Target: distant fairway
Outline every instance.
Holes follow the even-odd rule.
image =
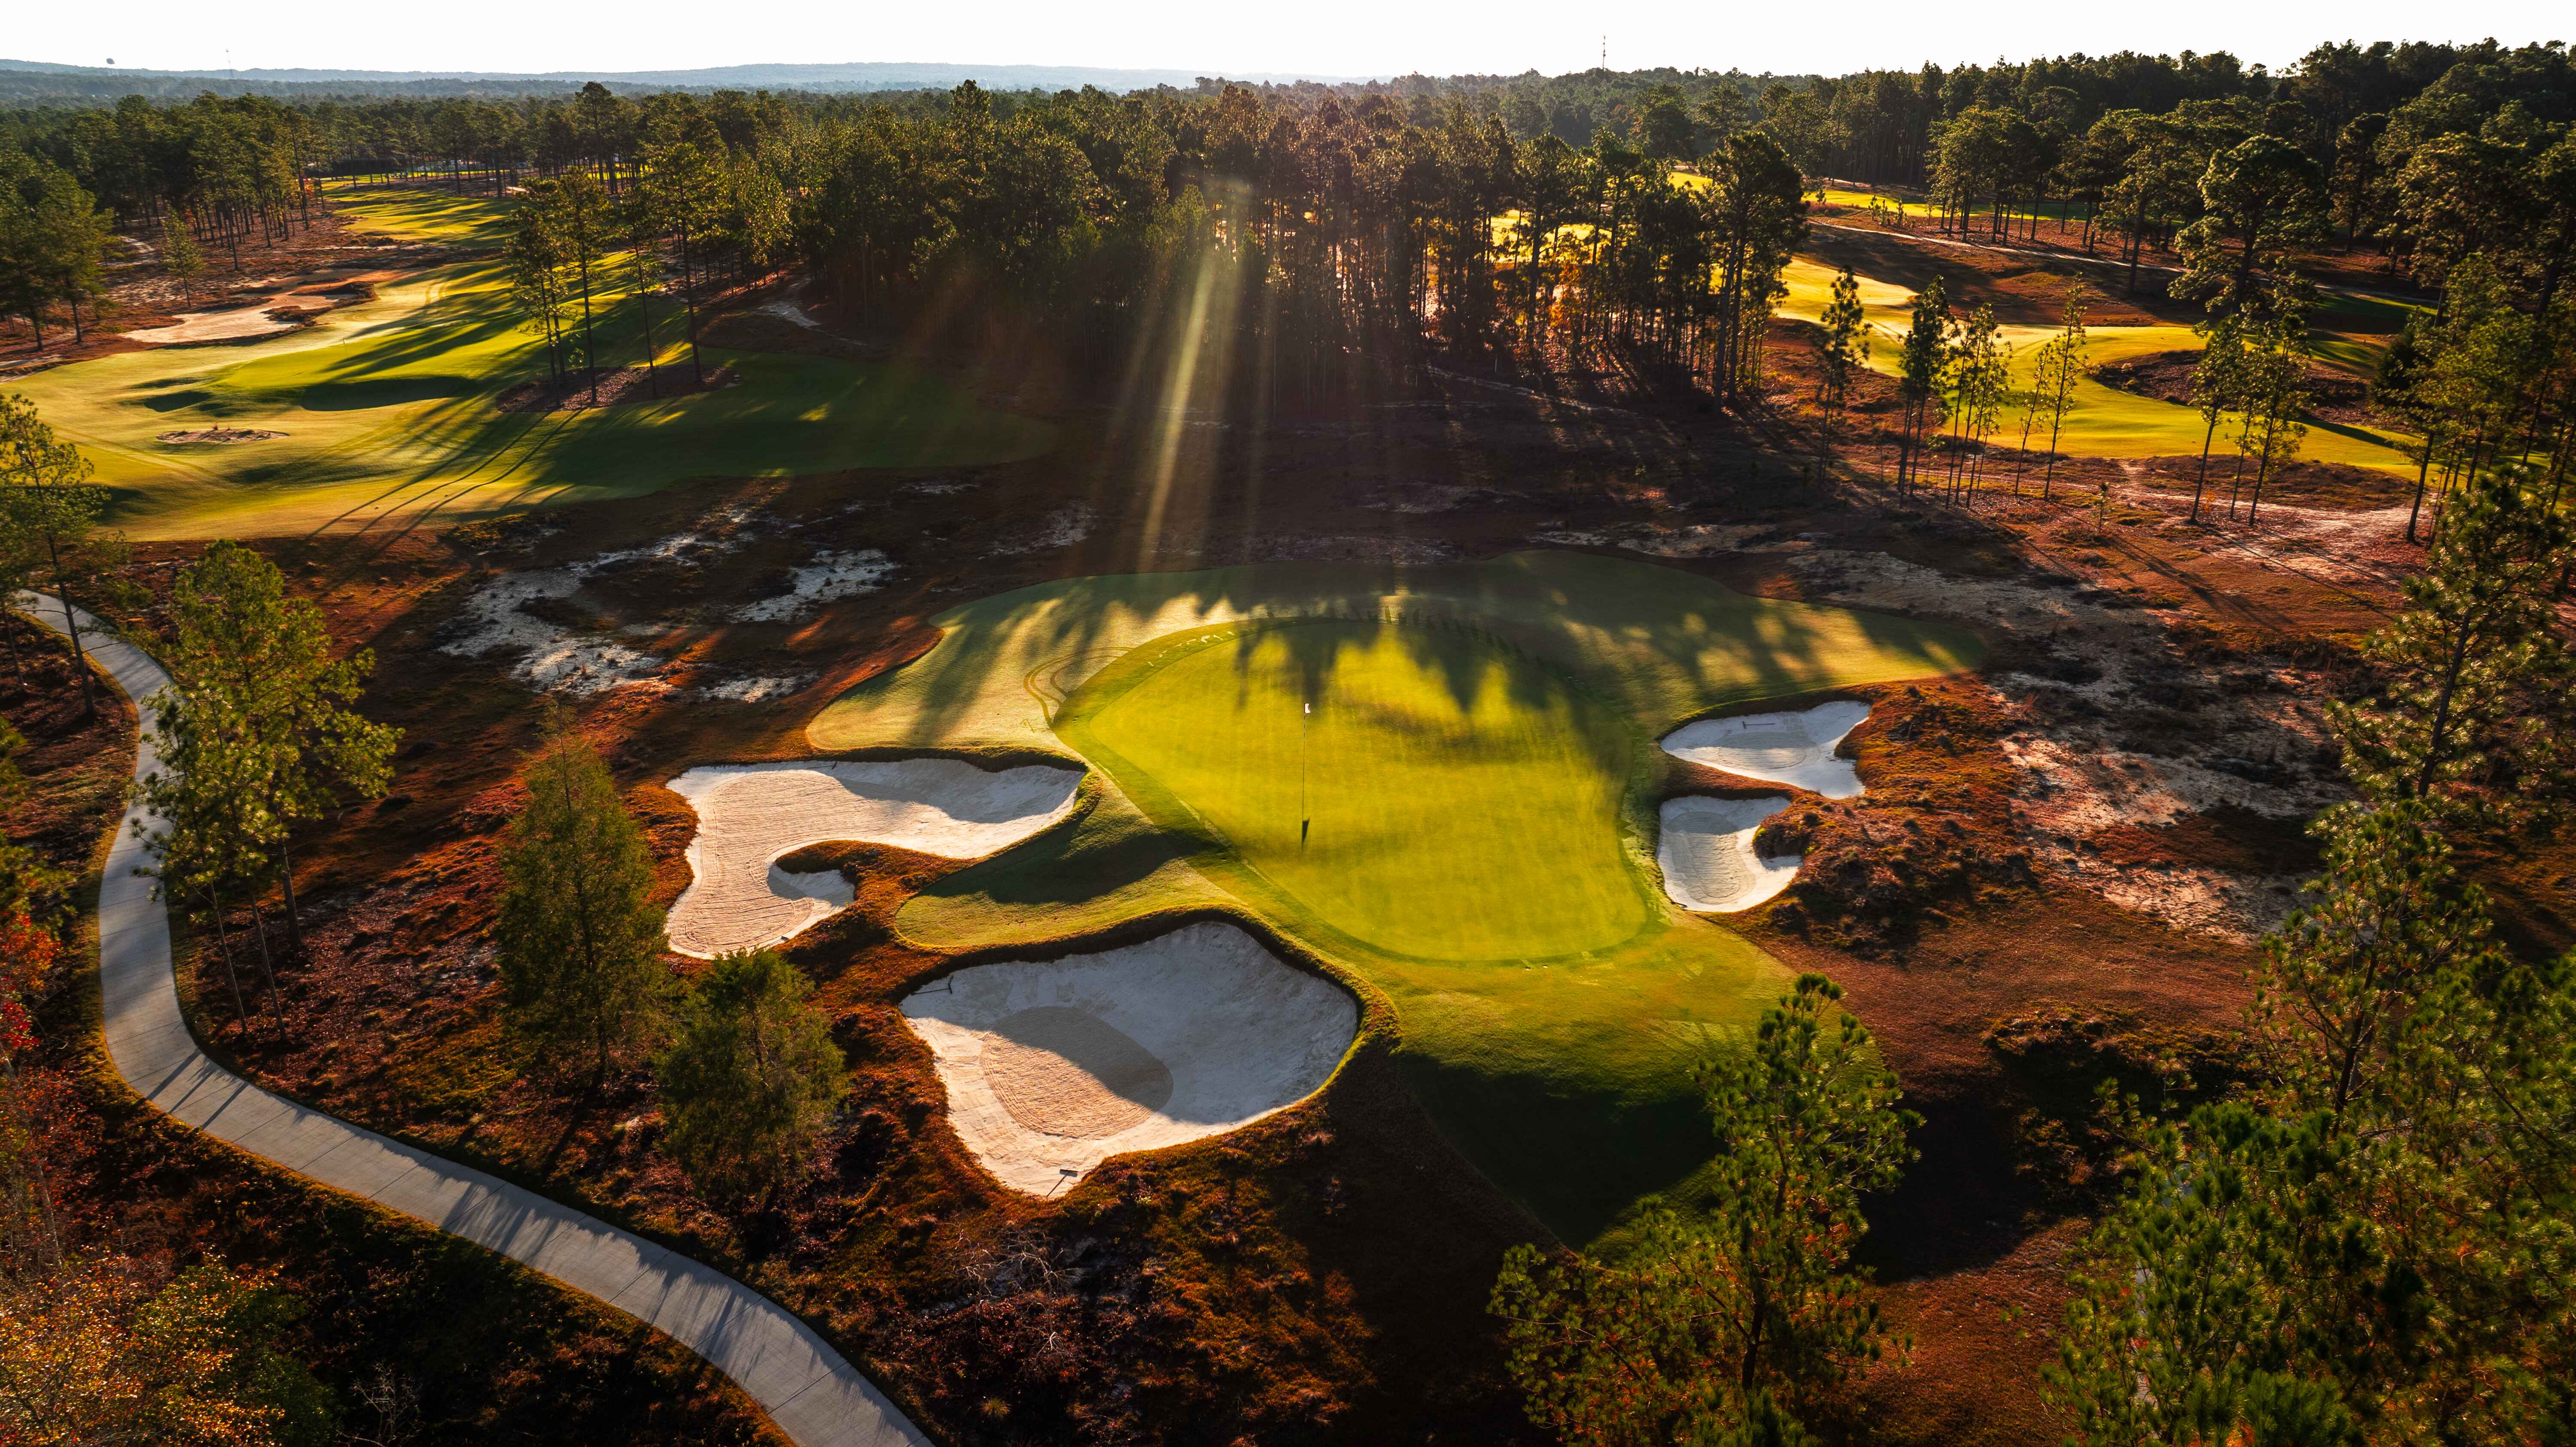
[[[2206,425],[2195,408],[2105,386],[2088,376],[2079,381],[2058,449],[2067,455],[2130,458],[2196,455],[2201,449]],[[2312,422],[2301,452],[2303,459],[2411,473],[2414,468],[2396,435],[2347,424]],[[2329,293],[2312,344],[2321,358],[2365,370],[2376,361],[2372,342],[2329,329],[2340,319],[2373,326],[2387,325],[2400,308],[2368,298]],[[2187,325],[2088,327],[2088,366],[2159,352],[2200,350],[2201,341]],[[1860,296],[1872,333],[1872,368],[1893,375],[1903,333],[1910,324],[1910,294],[1903,288],[1859,275]],[[1836,269],[1802,258],[1792,263],[1784,278],[1790,292],[1779,309],[1784,316],[1810,321],[1819,320],[1836,276]],[[2052,326],[2007,325],[2000,328],[2001,340],[2014,348],[2014,387],[2028,389],[2040,347],[2056,332]],[[2008,411],[1998,445],[2019,443],[2019,400]],[[2229,446],[2223,426],[2217,444]]]
[[[57,429],[84,448],[114,496],[115,521],[138,538],[266,535],[395,526],[551,503],[637,495],[689,478],[799,475],[853,468],[987,463],[1035,455],[1053,444],[1045,424],[984,408],[943,380],[896,364],[858,365],[819,356],[704,350],[707,367],[734,366],[741,384],[697,395],[575,412],[502,412],[493,403],[505,390],[545,374],[541,345],[515,326],[498,262],[470,261],[435,269],[297,332],[247,345],[157,349],[56,368],[16,382]],[[358,224],[436,240],[488,241],[502,211],[492,202],[409,194],[369,197],[344,208]],[[604,307],[596,322],[605,364],[641,363],[642,312],[630,299]],[[687,371],[676,297],[653,303],[662,364]],[[284,437],[235,444],[159,443],[159,434],[218,426],[284,432]]]
[[[1179,909],[1249,912],[1278,934],[1360,975],[1395,1007],[1404,1077],[1446,1133],[1500,1186],[1570,1241],[1589,1241],[1643,1194],[1677,1186],[1708,1156],[1707,1124],[1689,1077],[1693,1063],[1733,1040],[1786,983],[1782,968],[1732,930],[1668,906],[1651,873],[1659,735],[1674,723],[1725,705],[1955,671],[1981,659],[1974,635],[1944,625],[1741,595],[1686,572],[1594,555],[1530,551],[1471,565],[1410,568],[1298,563],[1060,580],[976,601],[937,616],[944,638],[923,657],[835,699],[807,728],[817,749],[1074,750],[1107,777],[1079,818],[933,883],[897,914],[903,936],[942,951],[1044,946]]]

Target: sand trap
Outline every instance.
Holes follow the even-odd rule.
[[[223,444],[269,440],[285,437],[286,432],[258,429],[236,429],[217,427],[206,429],[171,431],[158,434],[157,440],[166,444],[193,444],[200,443]]]
[[[1229,924],[1202,922],[1134,946],[1049,963],[1007,962],[968,967],[904,999],[906,1020],[929,1046],[948,1096],[951,1124],[977,1161],[1006,1186],[1040,1196],[1059,1192],[1115,1154],[1169,1146],[1230,1131],[1306,1097],[1326,1081],[1356,1035],[1358,1011],[1350,996],[1324,979],[1288,967],[1249,934]]]
[[[1852,761],[1834,756],[1839,743],[1870,714],[1867,703],[1836,699],[1799,712],[1768,713],[1699,720],[1682,726],[1662,740],[1662,748],[1675,756],[1744,777],[1806,789],[1828,798],[1853,798],[1865,792]]]
[[[1070,810],[1082,771],[1040,764],[991,772],[957,759],[920,758],[890,761],[820,761],[699,767],[671,781],[669,787],[693,804],[700,826],[687,851],[694,880],[669,912],[667,927],[674,951],[701,958],[790,939],[852,902],[852,887],[837,870],[798,875],[776,867],[779,856],[826,840],[884,843],[953,859],[981,858],[1024,840]]]
[[[123,335],[138,341],[166,345],[255,339],[292,331],[308,324],[309,317],[298,311],[273,307],[273,303],[263,302],[249,306],[219,311],[177,313],[179,320],[173,325],[129,331]]]
[[[1667,895],[1687,910],[1736,913],[1773,898],[1795,879],[1803,856],[1762,856],[1755,850],[1754,835],[1762,822],[1790,804],[1784,795],[1744,799],[1686,796],[1663,803],[1657,856]]]

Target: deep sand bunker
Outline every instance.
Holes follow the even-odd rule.
[[[1801,711],[1752,714],[1697,720],[1666,735],[1661,747],[1677,757],[1743,777],[1793,786],[1830,798],[1855,798],[1864,792],[1853,762],[1835,755],[1840,742],[1871,712],[1865,702],[1835,699]]]
[[[1754,837],[1763,821],[1788,806],[1788,798],[1774,795],[1747,799],[1688,796],[1669,800],[1662,804],[1658,859],[1668,897],[1686,909],[1709,912],[1739,912],[1776,897],[1795,878],[1803,856],[1762,856],[1755,848]]]
[[[1006,1186],[1040,1196],[1059,1191],[1117,1154],[1166,1147],[1230,1131],[1309,1096],[1327,1080],[1357,1034],[1358,1012],[1352,997],[1329,982],[1281,963],[1259,940],[1231,924],[1196,923],[1143,943],[1053,962],[1004,962],[967,967],[909,996],[902,1007],[910,1027],[928,1044],[948,1097],[951,1124],[981,1165]]]
[[[1071,808],[1082,772],[1038,764],[991,771],[957,759],[927,757],[887,761],[822,761],[704,766],[687,771],[668,785],[696,809],[700,827],[687,852],[694,880],[671,909],[667,926],[673,950],[699,958],[777,943],[802,932],[851,902],[854,891],[838,871],[792,874],[774,863],[783,855],[816,843],[845,840],[889,844],[947,858],[970,859],[998,852],[1045,828]]]

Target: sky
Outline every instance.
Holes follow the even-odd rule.
[[[2438,6],[2370,0],[2325,5],[2292,0],[2158,0],[2117,5],[2063,0],[1838,0],[1833,5],[1762,0],[1474,0],[1303,0],[1272,6],[1236,0],[949,0],[891,5],[879,0],[748,0],[724,6],[651,0],[605,7],[528,4],[525,0],[443,0],[438,5],[348,4],[346,0],[133,0],[110,6],[14,1],[0,53],[14,59],[166,69],[283,68],[528,71],[633,71],[772,62],[889,61],[1167,68],[1207,74],[1287,73],[1326,76],[1576,71],[1598,63],[1605,40],[1611,67],[1831,73],[2075,52],[2231,50],[2247,61],[2284,66],[2322,40],[2576,40],[2576,9],[2558,0],[2458,0]]]

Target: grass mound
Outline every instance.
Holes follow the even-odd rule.
[[[1708,1133],[1689,1080],[1692,1063],[1736,1036],[1783,984],[1782,968],[1736,933],[1669,906],[1652,881],[1658,736],[1680,721],[1729,705],[1954,671],[1980,660],[1974,636],[1940,625],[1740,595],[1692,574],[1612,558],[1547,552],[1430,569],[1298,564],[1063,580],[967,604],[935,619],[945,636],[924,656],[835,700],[808,727],[817,748],[1073,749],[1102,770],[1076,820],[941,880],[905,905],[896,927],[922,946],[957,951],[1054,945],[1152,914],[1211,909],[1255,916],[1282,938],[1363,978],[1395,1007],[1399,1068],[1441,1127],[1486,1174],[1567,1240],[1590,1241],[1644,1194],[1674,1188],[1706,1158]]]

